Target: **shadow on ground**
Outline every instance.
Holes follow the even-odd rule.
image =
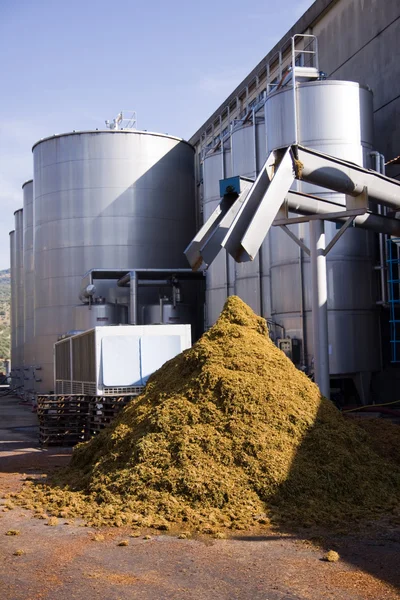
[[[343,419],[341,415],[332,419],[332,404],[323,398],[313,428],[307,433],[297,451],[287,478],[272,500],[273,523],[279,531],[287,535],[309,540],[327,551],[333,549],[339,553],[340,558],[400,590],[400,468],[391,458],[382,444],[380,449],[379,440],[373,440],[356,424]],[[319,456],[319,472],[312,473],[315,456]],[[314,516],[321,525],[317,528],[306,521],[308,513],[311,524]],[[295,516],[296,525],[290,526],[290,515]],[[253,537],[239,537],[243,540],[258,540]],[[335,433],[335,421],[339,425]],[[347,426],[343,428],[343,421]]]
[[[38,448],[28,448],[26,442],[17,442],[19,443],[3,444],[0,450],[0,473],[17,473],[36,472],[50,471],[56,468],[66,466],[71,458],[72,450],[68,448],[55,448],[47,450],[42,450]]]

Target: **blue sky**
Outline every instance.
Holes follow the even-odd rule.
[[[311,4],[312,0],[287,0],[283,3],[270,0],[250,4],[239,0],[204,0],[197,2],[178,0],[120,0],[114,3],[107,0],[0,0],[0,41],[1,75],[0,112],[0,269],[9,268],[9,231],[14,228],[13,212],[22,206],[22,183],[32,177],[32,146],[39,138],[76,129],[103,128],[105,119],[113,119],[121,109],[135,109],[137,113],[139,128],[173,134],[188,139]]]

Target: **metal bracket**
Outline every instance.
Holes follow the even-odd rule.
[[[291,230],[290,231],[286,225],[280,225],[280,227],[292,240],[296,242],[305,253],[310,256],[310,250]]]
[[[288,202],[286,198],[285,200],[280,207],[275,220],[287,220],[289,217]]]
[[[340,238],[351,225],[356,217],[356,215],[351,215],[353,216],[348,217],[345,222],[323,251],[323,254],[325,257],[334,246]],[[276,221],[273,225],[278,225],[292,240],[296,242],[301,249],[308,255],[310,256],[310,250],[285,224],[279,225]],[[315,220],[317,219],[313,218],[307,217],[309,218],[305,218],[306,221]],[[292,223],[295,220],[289,219]],[[319,220],[324,220],[324,219],[320,217]]]
[[[367,187],[364,187],[362,193],[356,196],[347,195],[347,193],[345,197],[346,201],[346,207],[348,210],[359,209],[365,209],[366,212],[369,208],[368,192]]]
[[[329,243],[326,247],[323,253],[325,257],[340,238],[342,236],[349,226],[351,226],[355,218],[355,214],[354,216],[349,217]]]
[[[347,217],[354,217],[364,215],[367,211],[363,208],[357,208],[355,209],[332,213],[327,213],[311,215],[301,217],[281,218],[274,219],[273,226],[278,226],[296,224],[301,223],[308,222],[312,220],[334,220],[343,219]]]

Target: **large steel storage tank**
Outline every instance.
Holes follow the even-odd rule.
[[[101,302],[98,301],[90,305],[84,304],[76,305],[73,309],[74,317],[73,321],[75,331],[85,331],[98,326],[115,325],[127,323],[127,320],[122,312],[126,307],[121,305],[105,302],[105,300],[101,298]]]
[[[355,82],[327,81],[299,83],[296,88],[297,112],[297,133],[295,129],[295,115],[293,105],[293,88],[283,89],[270,95],[266,102],[267,142],[269,151],[286,146],[296,141],[305,146],[369,167],[369,157],[372,147],[372,93]],[[330,374],[335,376],[375,371],[380,368],[380,348],[373,263],[374,255],[374,235],[359,229],[350,228],[340,239],[327,256],[329,353]],[[313,356],[311,318],[311,273],[309,259],[304,258],[304,287],[302,291],[299,264],[299,248],[279,228],[273,228],[270,233],[272,306],[273,318],[284,325],[287,335],[307,340],[306,359],[310,366]],[[344,204],[346,199],[339,194],[334,194],[324,189],[297,182],[298,189]],[[309,244],[308,225],[291,226],[298,237],[303,238]],[[337,230],[334,223],[325,222],[326,243],[332,239]],[[304,301],[305,315],[302,310],[302,297]]]
[[[24,384],[24,307],[24,283],[23,260],[23,210],[22,208],[14,212],[15,222],[15,275],[16,285],[15,289],[16,299],[16,321],[15,326],[16,348],[17,366],[16,364],[17,378],[17,385],[21,388]]]
[[[211,150],[205,157],[203,165],[204,213],[205,222],[216,207],[220,200],[219,180],[236,175],[254,179],[260,170],[266,158],[266,148],[265,125],[263,110],[254,111],[251,119],[235,124],[229,137],[225,140],[224,145],[215,151]],[[235,263],[223,248],[207,271],[207,327],[213,326],[221,311],[224,303],[228,296],[234,293],[238,295],[258,313],[266,317],[270,317],[270,295],[269,242],[268,237],[262,245],[259,253],[253,263]]]
[[[15,229],[9,233],[10,249],[10,269],[11,291],[10,321],[11,343],[11,385],[13,389],[17,386],[16,379],[17,356],[16,343],[16,270],[15,247]]]
[[[217,319],[223,307],[225,301],[227,297],[235,292],[234,287],[234,265],[233,261],[223,248],[206,272],[206,326],[209,327],[213,325]],[[217,206],[220,200],[219,181],[232,175],[230,139],[228,139],[215,150],[210,150],[204,158],[203,167],[203,221],[205,222],[210,216]]]
[[[23,279],[24,283],[24,344],[23,349],[24,371],[24,387],[26,391],[33,391],[34,387],[34,370],[33,372],[34,360],[34,280],[33,249],[33,180],[29,180],[22,185],[23,195],[23,267],[24,275]]]
[[[232,175],[255,179],[266,160],[266,139],[264,111],[253,112],[251,119],[243,123],[239,122],[233,130],[231,138],[232,150]],[[242,263],[235,263],[235,293],[251,306],[256,313],[265,316],[270,316],[269,285],[269,242],[267,238],[262,245],[256,257],[252,262]]]
[[[173,136],[129,130],[75,132],[41,140],[33,148],[34,172],[34,251],[35,273],[34,298],[34,322],[36,363],[42,367],[37,391],[46,392],[53,388],[53,344],[59,335],[73,329],[73,306],[77,303],[81,278],[90,268],[112,268],[187,268],[183,251],[195,233],[194,177],[194,149],[187,143]]]

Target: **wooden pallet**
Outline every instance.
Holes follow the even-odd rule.
[[[90,437],[96,435],[111,423],[122,410],[137,394],[131,394],[133,395],[113,396],[105,396],[93,398],[93,401],[90,406],[89,411],[89,430],[88,432]]]
[[[38,396],[37,412],[39,421],[39,441],[42,446],[73,446],[80,442],[87,440],[96,435],[111,423],[121,411],[137,394],[113,396],[59,395],[55,394]]]
[[[47,395],[38,397],[37,411],[39,423],[39,441],[42,446],[72,446],[87,439],[89,407],[90,401],[89,397],[81,395]]]

